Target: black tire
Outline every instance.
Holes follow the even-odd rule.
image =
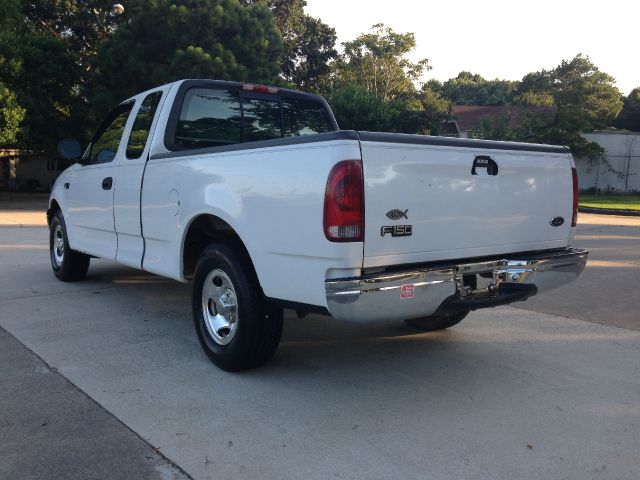
[[[405,320],[407,324],[417,329],[428,332],[446,329],[451,327],[461,322],[469,313],[469,311],[463,311],[454,313],[429,316]]]
[[[90,257],[83,253],[72,250],[69,246],[65,222],[61,212],[57,211],[51,219],[49,241],[51,263],[54,274],[59,280],[67,282],[79,281],[85,278],[90,262]]]
[[[192,308],[195,329],[202,348],[213,363],[225,371],[239,371],[258,367],[271,359],[278,347],[282,333],[283,317],[283,310],[269,305],[266,301],[252,265],[240,244],[229,240],[223,240],[212,244],[205,249],[198,260],[195,271],[192,294]]]

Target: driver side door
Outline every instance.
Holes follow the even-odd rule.
[[[65,187],[68,191],[67,195],[68,203],[65,218],[70,246],[76,250],[110,260],[115,260],[117,249],[117,239],[114,222],[114,198],[116,165],[123,153],[122,139],[134,103],[127,103],[119,106],[110,112],[100,126],[84,156],[81,163],[76,164]]]

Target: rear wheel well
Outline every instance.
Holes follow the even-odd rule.
[[[245,255],[247,259],[251,262],[251,260],[247,250],[240,238],[233,228],[223,220],[213,215],[205,214],[199,216],[193,220],[189,226],[183,243],[182,264],[184,278],[189,279],[193,276],[198,259],[207,246],[216,241],[223,239],[232,239],[240,248],[240,254]]]

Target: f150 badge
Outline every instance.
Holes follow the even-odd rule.
[[[395,225],[391,226],[381,226],[381,236],[383,237],[389,234],[393,237],[404,237],[412,235],[412,225]]]

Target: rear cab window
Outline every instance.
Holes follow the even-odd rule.
[[[168,129],[165,142],[170,149],[175,150],[224,146],[242,143],[308,135],[330,132],[338,130],[326,103],[315,96],[292,92],[264,93],[241,90],[237,87],[226,88],[213,86],[209,87],[193,86],[186,91],[176,116],[172,135]]]

